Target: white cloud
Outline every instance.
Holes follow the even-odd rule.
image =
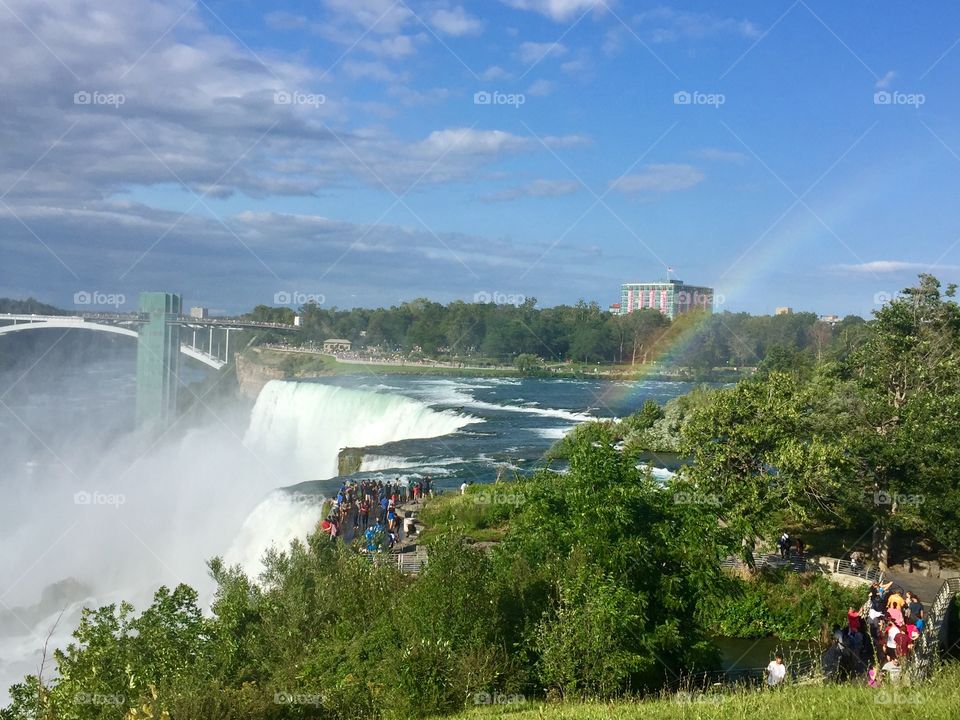
[[[744,162],[747,158],[745,154],[737,151],[733,151],[716,148],[704,148],[693,152],[695,156],[706,160],[739,164]]]
[[[567,48],[559,42],[538,42],[526,41],[520,44],[518,51],[518,57],[523,63],[532,65],[549,58],[556,58],[562,56],[567,52]]]
[[[499,202],[512,200],[524,197],[537,198],[559,197],[577,193],[581,188],[580,183],[575,181],[538,179],[527,184],[484,195],[480,198],[486,202]]]
[[[490,81],[504,78],[508,76],[508,74],[501,66],[490,66],[480,74],[480,78],[486,81]]]
[[[930,273],[936,270],[958,270],[960,266],[948,265],[933,265],[926,263],[910,261],[888,260],[877,260],[856,264],[845,264],[834,266],[835,270],[853,274],[889,274],[913,272],[913,273],[922,272]]]
[[[750,20],[718,16],[708,13],[681,11],[666,7],[660,7],[635,15],[632,22],[647,29],[648,35],[653,42],[670,42],[682,39],[700,39],[720,35],[732,35],[750,39],[755,39],[761,36],[762,30]]]
[[[538,97],[542,97],[550,95],[554,90],[556,86],[554,82],[544,79],[538,79],[527,89],[526,94]]]
[[[483,31],[484,25],[483,21],[465,11],[463,7],[458,6],[451,9],[442,8],[433,12],[430,17],[431,24],[440,32],[455,37],[478,35]]]
[[[705,179],[705,175],[695,167],[685,164],[650,164],[645,166],[643,172],[624,176],[612,182],[611,187],[626,195],[634,195],[652,192],[666,193],[688,189],[700,183]]]
[[[601,12],[606,9],[605,4],[602,0],[502,0],[505,4],[516,9],[531,11],[537,12],[555,21],[565,21],[573,19],[591,10]],[[613,4],[612,0],[607,1]]]
[[[890,69],[885,75],[877,79],[875,84],[875,88],[880,89],[884,89],[888,88],[893,80],[897,75],[896,71]]]
[[[362,30],[380,34],[394,34],[400,31],[410,23],[415,23],[416,19],[413,13],[404,3],[393,0],[323,0],[323,3],[339,21],[359,26]]]

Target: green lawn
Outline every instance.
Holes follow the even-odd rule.
[[[746,690],[704,695],[678,696],[637,702],[589,703],[517,703],[513,696],[494,698],[502,703],[473,707],[461,714],[452,716],[452,720],[490,720],[494,718],[507,718],[511,720],[596,720],[611,718],[630,720],[744,720],[756,718],[766,720],[862,720],[866,718],[882,718],[944,720],[960,717],[960,666],[954,665],[941,670],[932,681],[916,687],[900,687],[888,686],[875,689],[864,686],[843,685],[790,686],[777,690]]]

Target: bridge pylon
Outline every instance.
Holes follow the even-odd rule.
[[[178,294],[159,292],[144,292],[139,295],[139,310],[145,320],[139,331],[137,357],[137,395],[136,412],[137,426],[165,428],[175,421],[177,414],[177,406],[180,346],[180,326],[177,322],[182,310],[182,297]]]

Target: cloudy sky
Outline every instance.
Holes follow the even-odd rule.
[[[921,272],[932,271],[948,282],[960,277],[960,92],[960,8],[954,3],[838,3],[824,0],[662,3],[621,0],[195,0],[0,0],[0,296],[33,297],[71,308],[76,293],[122,294],[132,310],[138,290],[180,291],[186,302],[234,313],[279,297],[320,296],[329,306],[390,305],[419,296],[470,301],[479,293],[537,297],[541,304],[617,299],[619,282],[662,278],[671,265],[682,280],[715,286],[728,309],[768,312],[780,304],[819,312],[866,313]]]

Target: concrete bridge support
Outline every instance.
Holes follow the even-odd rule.
[[[177,416],[177,404],[180,346],[180,325],[176,323],[181,313],[182,300],[180,295],[160,292],[140,293],[139,310],[146,318],[146,322],[141,326],[138,337],[137,366],[137,401],[136,410],[137,424],[142,427],[150,426],[164,428],[174,422]]]

